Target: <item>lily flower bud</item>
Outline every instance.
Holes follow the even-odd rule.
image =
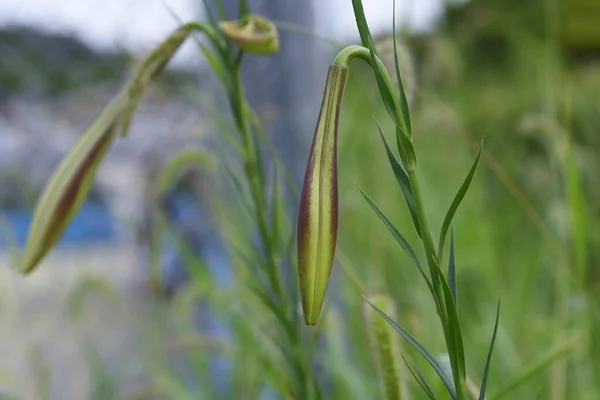
[[[298,248],[298,267],[302,305],[306,325],[315,325],[321,312],[334,258],[337,235],[338,212],[337,163],[337,138],[339,114],[342,102],[343,94],[349,71],[347,66],[334,64],[329,68],[325,90],[306,169],[299,207],[297,244]]]
[[[152,80],[158,76],[191,32],[199,27],[193,24],[187,24],[178,29],[146,56],[123,89],[115,97],[83,134],[63,159],[50,178],[36,206],[21,264],[21,271],[26,274],[32,271],[60,239],[62,235],[86,198],[93,184],[98,168],[115,139],[119,130],[125,136],[138,103]]]

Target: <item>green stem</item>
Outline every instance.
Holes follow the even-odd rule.
[[[374,66],[372,64],[371,54],[368,48],[357,45],[353,45],[345,48],[338,53],[333,62],[333,64],[347,66],[354,58],[358,58],[365,62],[370,68],[374,70]],[[392,95],[395,110],[396,110],[395,117],[397,121],[402,121],[400,101],[397,92],[393,89],[394,85],[392,80],[387,71],[385,66],[379,57],[375,55],[375,61],[383,72],[382,76],[385,84]],[[402,145],[399,148],[400,157],[405,166],[411,165],[407,156],[406,150]]]
[[[443,330],[447,349],[450,350],[451,343],[448,328],[448,317],[446,307],[445,299],[441,282],[444,278],[439,276],[437,262],[435,258],[435,251],[433,239],[429,227],[425,212],[416,169],[409,172],[409,178],[421,231],[421,238],[427,258],[433,287],[437,299],[436,303],[438,314]],[[465,398],[463,384],[460,382],[457,364],[457,360],[452,356],[452,352],[448,351],[450,358],[457,399],[459,400]]]
[[[446,279],[438,273],[439,269],[437,263],[435,246],[426,215],[417,173],[418,166],[410,135],[403,121],[401,102],[397,91],[393,89],[393,82],[381,60],[376,55],[374,58],[382,77],[385,88],[392,96],[393,112],[390,116],[396,120],[398,139],[400,156],[406,168],[410,183],[420,229],[421,239],[428,263],[434,294],[437,311],[443,330],[447,349],[450,357],[457,398],[460,400],[465,398],[464,389],[460,379],[456,360],[450,351],[452,344],[450,340],[448,325],[448,318],[444,293],[441,279]],[[342,50],[334,60],[334,64],[347,65],[354,58],[359,58],[364,61],[373,69],[371,54],[370,50],[362,46],[349,46]]]
[[[284,291],[282,277],[275,259],[276,253],[268,226],[266,211],[268,207],[263,189],[265,186],[259,170],[259,155],[256,144],[252,138],[250,130],[250,112],[247,108],[248,103],[243,88],[240,65],[236,63],[231,69],[231,89],[230,104],[237,128],[241,134],[243,140],[245,171],[246,177],[250,184],[250,191],[258,224],[259,233],[263,250],[267,258],[268,266],[267,275],[271,286],[275,292],[282,308],[288,312],[289,317],[293,319],[293,308],[289,303]],[[310,360],[305,357],[300,356],[292,367],[296,372],[297,377],[300,382],[297,388],[298,392],[298,398],[309,398],[311,380],[306,371],[310,371]],[[301,349],[301,338],[296,334],[288,338],[294,347],[299,350]],[[290,364],[294,364],[291,359]],[[301,351],[297,354],[302,355]]]
[[[275,254],[272,244],[272,239],[268,227],[266,212],[267,206],[263,190],[264,186],[258,169],[257,150],[256,145],[252,139],[250,131],[246,108],[247,100],[244,93],[241,75],[241,70],[239,65],[233,70],[232,77],[233,89],[232,104],[236,125],[242,135],[242,139],[244,143],[244,160],[245,166],[244,170],[247,178],[250,183],[250,189],[255,208],[262,248],[266,255],[269,266],[268,277],[271,285],[280,301],[286,306],[287,299],[283,290],[282,278],[274,258]]]
[[[431,233],[425,211],[417,173],[417,169],[408,172],[412,192],[421,233],[421,239],[427,259],[433,288],[437,298],[438,308],[438,315],[442,318],[442,322],[445,323],[446,314],[445,305],[442,287],[437,267],[436,268],[435,250]]]

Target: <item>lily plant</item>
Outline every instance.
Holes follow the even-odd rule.
[[[231,140],[241,157],[250,211],[257,226],[259,241],[250,247],[257,258],[247,263],[259,265],[248,285],[272,315],[277,325],[274,342],[288,365],[290,373],[277,388],[292,398],[321,398],[320,387],[311,365],[312,352],[306,351],[307,331],[297,319],[295,288],[287,285],[282,277],[280,261],[282,256],[281,224],[277,219],[282,199],[277,190],[268,193],[260,143],[258,118],[248,104],[241,80],[241,63],[245,52],[268,55],[277,52],[279,43],[275,24],[261,16],[250,14],[245,0],[240,0],[240,19],[233,21],[217,21],[208,8],[209,23],[190,22],[182,25],[145,57],[134,70],[131,78],[78,140],[51,176],[37,204],[21,264],[22,273],[31,273],[44,259],[59,240],[90,191],[98,168],[107,152],[119,135],[126,136],[136,109],[147,87],[160,76],[169,61],[187,38],[198,31],[207,38],[211,48],[198,44],[209,64],[225,88],[237,135]],[[457,400],[465,399],[467,375],[464,346],[458,310],[458,294],[452,221],[474,177],[481,155],[481,145],[471,168],[448,209],[436,242],[432,235],[419,182],[419,167],[409,107],[398,62],[397,46],[394,39],[395,81],[391,77],[376,51],[367,22],[361,0],[351,0],[362,45],[351,45],[341,50],[328,70],[324,93],[311,147],[300,197],[297,225],[297,261],[299,296],[305,324],[310,326],[318,324],[328,285],[336,250],[338,219],[337,147],[339,123],[345,88],[353,61],[357,59],[367,64],[372,70],[382,102],[395,127],[396,151],[386,142],[381,126],[376,124],[391,168],[401,189],[425,258],[424,262],[399,230],[361,189],[365,200],[419,270],[435,305],[450,362],[449,371],[413,336],[378,305],[385,304],[384,310],[397,309],[388,301],[365,300],[385,321],[422,355],[439,376],[451,398]],[[382,359],[404,358],[410,371],[427,396],[436,400],[437,395],[420,371],[392,346],[380,346]],[[499,306],[478,397],[484,400],[498,322]],[[277,362],[268,363],[272,376],[282,373]],[[392,343],[378,322],[378,336]],[[397,392],[395,382],[387,382],[388,393]],[[269,207],[275,216],[269,221]],[[393,373],[385,379],[395,379]]]
[[[302,303],[306,325],[313,325],[317,323],[323,304],[333,263],[337,238],[338,209],[337,160],[338,122],[341,110],[344,91],[352,60],[358,59],[364,62],[372,69],[381,99],[395,127],[399,161],[386,141],[381,126],[377,124],[391,167],[404,196],[406,204],[425,254],[426,262],[422,262],[408,241],[364,191],[360,190],[366,201],[417,267],[429,290],[440,320],[451,368],[450,375],[420,342],[376,305],[366,300],[383,318],[423,355],[440,377],[453,400],[466,399],[465,388],[467,376],[464,346],[457,305],[458,297],[454,240],[451,225],[456,212],[467,192],[475,174],[481,156],[483,141],[467,176],[446,213],[436,245],[429,224],[419,183],[417,154],[414,146],[410,112],[398,61],[396,38],[394,33],[394,56],[397,88],[377,53],[369,29],[361,0],[351,0],[362,44],[349,46],[340,51],[329,68],[321,107],[307,164],[298,215],[298,264]],[[498,325],[499,306],[478,398],[484,399],[492,353]],[[430,398],[437,398],[429,384],[418,370],[407,362],[408,367],[421,387]],[[449,233],[450,239],[447,273],[442,272],[441,266],[444,262],[445,246]]]

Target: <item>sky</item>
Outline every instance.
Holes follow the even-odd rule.
[[[201,8],[201,0],[10,0],[0,0],[0,26],[13,25],[35,26],[44,31],[73,35],[98,50],[106,50],[120,47],[134,53],[145,52],[178,26],[169,9],[186,21],[197,16]],[[316,19],[318,30],[334,39],[348,40],[357,37],[350,0],[313,0],[317,7],[327,7],[330,12],[317,14]],[[408,23],[411,28],[417,30],[425,30],[432,26],[440,12],[440,0],[397,0],[398,20]],[[373,32],[389,29],[392,23],[392,0],[363,0],[365,11]],[[173,63],[189,63],[196,57],[196,52],[192,43],[187,43]]]

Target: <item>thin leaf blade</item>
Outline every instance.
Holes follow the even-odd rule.
[[[427,381],[420,371],[416,365],[411,366],[409,362],[403,354],[401,354],[406,366],[413,377],[417,382],[422,389],[427,395],[430,399],[435,400],[436,397]]]
[[[456,392],[453,384],[447,376],[438,362],[425,348],[422,344],[405,329],[398,324],[368,300],[365,297],[365,301],[377,312],[399,333],[423,356],[436,372],[443,382],[452,398],[452,399],[457,400]]]
[[[458,304],[457,289],[456,275],[455,256],[455,243],[454,230],[451,231],[450,248],[449,258],[448,273],[448,284],[450,288],[453,297],[456,304]]]
[[[451,290],[437,262],[433,261],[441,282],[446,307],[447,319],[447,332],[449,341],[452,345],[447,348],[451,354],[450,360],[454,374],[455,386],[463,387],[466,381],[466,369],[464,351],[464,346],[458,312]]]
[[[398,84],[398,88],[400,93],[400,105],[402,109],[402,113],[404,118],[404,123],[409,133],[412,132],[412,123],[411,123],[409,106],[404,87],[403,82],[400,71],[398,59],[397,45],[396,28],[396,0],[393,0],[393,45],[394,49],[395,71]]]
[[[384,144],[389,161],[392,169],[404,196],[416,230],[417,234],[421,236],[419,223],[409,178],[403,167],[400,164],[395,157],[385,138],[381,125],[377,121],[377,126],[381,137]]]
[[[466,194],[472,181],[480,160],[483,148],[483,138],[482,138],[476,158],[474,161],[468,174],[451,204],[447,212],[443,222],[439,240],[438,251],[438,259],[442,260],[443,249],[445,238],[454,216],[459,206]]]
[[[494,346],[497,333],[499,319],[500,309],[500,302],[499,300],[497,307],[496,315],[493,333],[487,357],[483,375],[479,397],[479,400],[485,400],[485,396],[489,374],[492,356]]]

